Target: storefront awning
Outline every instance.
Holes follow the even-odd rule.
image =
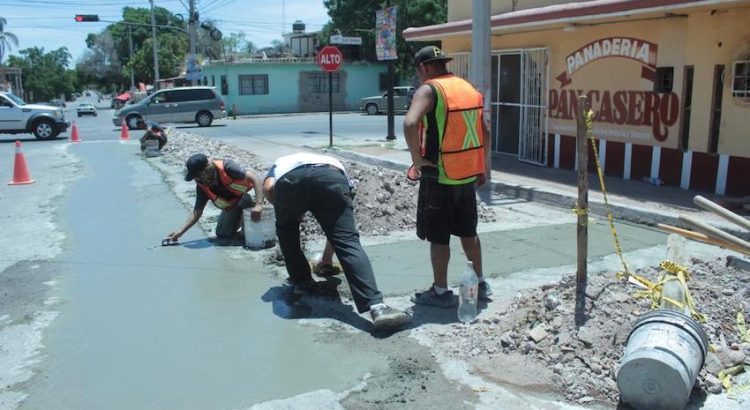
[[[510,12],[492,16],[490,23],[492,33],[508,33],[524,31],[531,31],[552,26],[574,26],[581,23],[589,23],[596,21],[617,20],[643,16],[649,14],[660,14],[664,16],[670,16],[690,8],[715,7],[748,3],[748,0],[596,0],[592,1],[571,3]],[[431,26],[408,28],[403,31],[403,37],[408,41],[431,41],[440,40],[447,37],[469,35],[472,31],[472,19],[465,19]]]

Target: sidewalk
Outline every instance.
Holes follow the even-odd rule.
[[[740,227],[694,205],[693,200],[694,195],[701,195],[711,200],[719,201],[723,198],[712,194],[685,190],[676,187],[654,186],[645,182],[605,177],[607,197],[615,219],[650,225],[662,223],[693,230],[678,219],[681,214],[697,218],[738,236],[748,238],[748,234]],[[575,171],[538,166],[522,162],[513,157],[494,154],[492,161],[492,191],[503,197],[515,200],[540,202],[560,207],[573,208],[577,199],[577,175]],[[391,142],[359,142],[343,141],[333,147],[337,155],[346,158],[405,172],[411,163],[409,152],[403,137]],[[606,217],[606,209],[596,173],[589,173],[589,206],[591,214]]]

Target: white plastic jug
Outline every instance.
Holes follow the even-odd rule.
[[[244,225],[245,243],[248,248],[255,249],[264,249],[274,246],[276,242],[275,215],[273,206],[269,205],[264,205],[262,211],[260,221],[256,222],[252,221],[251,216],[251,207],[243,210]]]

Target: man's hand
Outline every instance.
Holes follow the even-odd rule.
[[[170,240],[173,242],[178,242],[179,239],[182,235],[182,233],[176,231],[168,234],[166,239]]]
[[[251,220],[254,222],[259,222],[261,218],[262,206],[261,204],[256,204],[251,210]]]

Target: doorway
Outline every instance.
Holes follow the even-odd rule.
[[[547,142],[547,105],[548,83],[548,48],[501,52],[492,55],[491,63],[492,81],[492,127],[493,131],[492,146],[493,152],[515,156],[522,161],[542,165],[546,164]]]

